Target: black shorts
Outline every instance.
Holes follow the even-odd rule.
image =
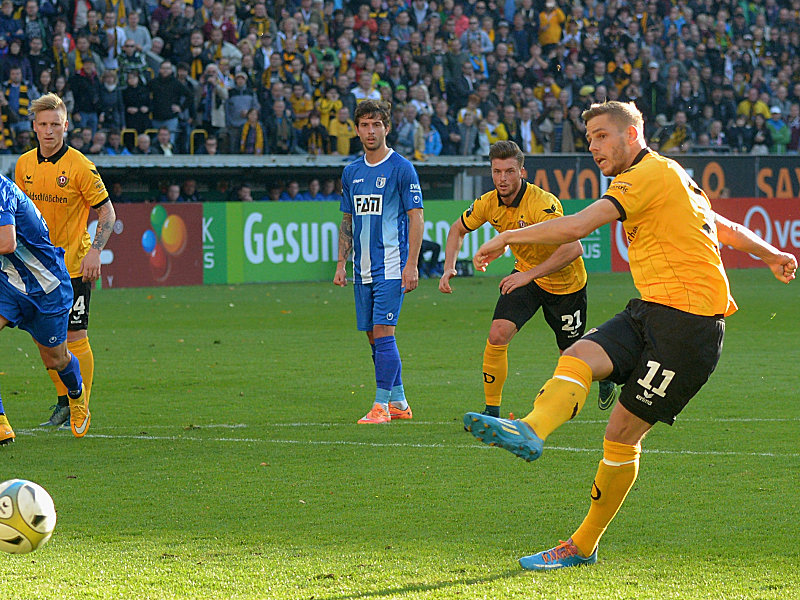
[[[541,307],[546,321],[555,334],[558,347],[562,351],[566,349],[581,337],[585,331],[587,312],[587,299],[586,286],[576,292],[560,295],[546,292],[533,281],[525,286],[517,288],[506,294],[501,294],[496,304],[493,319],[503,319],[513,322],[516,326],[517,330],[521,330],[524,325]]]
[[[684,407],[706,382],[718,363],[723,343],[725,321],[723,316],[698,316],[669,307],[633,298],[624,310],[597,328],[592,330],[583,337],[601,345],[615,367],[608,379],[623,385],[619,400],[622,405],[635,415],[651,424],[661,421],[671,425]]]
[[[68,331],[84,330],[88,330],[89,314],[89,310],[92,282],[83,282],[82,277],[76,277],[71,279],[73,294],[73,302],[69,314]]]

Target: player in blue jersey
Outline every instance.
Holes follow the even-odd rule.
[[[412,412],[406,400],[401,377],[402,365],[394,334],[404,296],[418,286],[418,261],[424,226],[422,194],[417,174],[411,163],[386,145],[386,137],[391,127],[391,107],[388,103],[366,100],[357,106],[354,117],[357,132],[365,151],[365,155],[345,167],[342,177],[343,198],[340,205],[343,216],[339,232],[339,251],[334,283],[342,287],[346,286],[346,263],[352,252],[357,329],[366,333],[371,346],[375,368],[376,392],[373,408],[357,423],[364,424],[387,423],[394,419],[412,419]]]
[[[51,244],[47,226],[41,214],[30,199],[10,180],[0,174],[0,330],[7,325],[28,331],[34,339],[46,368],[56,370],[68,391],[71,414],[71,428],[75,437],[82,437],[87,433],[90,421],[78,359],[67,349],[67,323],[73,297],[69,274],[64,264],[64,250]],[[14,441],[15,435],[6,416],[0,398],[0,446]]]

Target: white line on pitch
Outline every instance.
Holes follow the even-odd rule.
[[[197,429],[233,429],[269,427],[295,428],[306,427],[345,427],[353,426],[354,422],[298,422],[276,423],[265,422],[253,425],[240,423],[236,424],[210,424],[200,425],[196,424],[150,425],[95,425],[93,429],[112,430],[139,428],[143,430],[180,429],[192,430]],[[800,422],[800,417],[793,418],[719,418],[697,419],[679,419],[677,423],[762,423]],[[446,426],[461,425],[461,417],[448,421],[413,421],[402,423],[401,427],[418,426]],[[606,424],[608,419],[584,419],[565,423],[569,426],[584,424]],[[52,431],[52,428],[32,428],[28,431]]]
[[[346,440],[327,441],[323,440],[283,440],[248,438],[205,438],[186,436],[117,435],[101,434],[87,434],[85,438],[106,439],[127,439],[157,441],[185,441],[233,443],[271,444],[354,446],[381,448],[388,447],[462,449],[473,449],[488,450],[489,446],[473,444],[446,444],[440,443],[424,444],[402,443],[381,443]],[[800,457],[800,453],[747,452],[721,451],[665,450],[657,449],[643,450],[644,454],[651,454],[714,456],[739,456],[762,457],[796,458]],[[548,446],[546,451],[556,451],[590,453],[601,453],[601,448],[584,448]],[[29,433],[35,435],[43,430],[32,430],[22,431],[19,433]]]

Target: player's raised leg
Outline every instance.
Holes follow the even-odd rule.
[[[601,346],[588,340],[579,340],[561,356],[552,378],[546,382],[537,395],[533,409],[524,419],[511,421],[468,412],[464,419],[465,428],[484,443],[500,446],[529,461],[537,459],[541,454],[544,442],[551,433],[565,422],[575,417],[584,406],[594,374],[599,372],[604,379],[612,371],[612,363]]]

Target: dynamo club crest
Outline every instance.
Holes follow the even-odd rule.
[[[379,189],[384,188],[386,183],[386,178],[384,177],[378,177],[376,181],[376,187]]]

